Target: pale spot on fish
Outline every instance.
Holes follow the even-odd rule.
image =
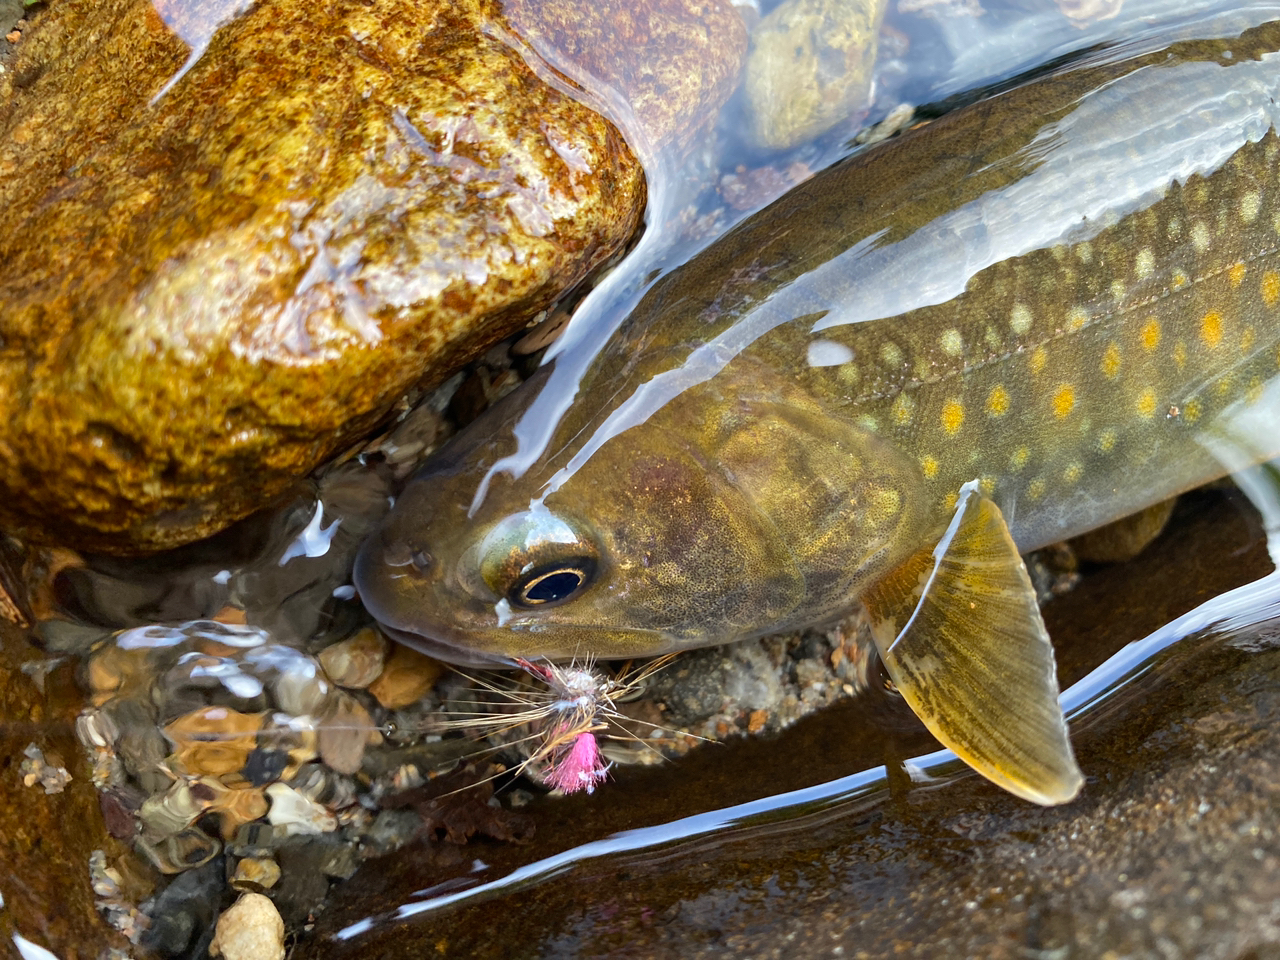
[[[1137,411],[1140,416],[1149,419],[1153,417],[1157,406],[1157,401],[1154,389],[1148,388],[1141,393],[1135,405]]]
[[[856,419],[856,424],[862,428],[870,432],[878,432],[880,426],[878,420],[872,416],[867,414],[863,414]]]
[[[1190,423],[1194,423],[1199,419],[1202,412],[1202,406],[1201,402],[1197,397],[1187,402],[1183,410],[1183,417],[1186,422]]]
[[[1246,391],[1246,402],[1250,405],[1256,404],[1262,397],[1263,393],[1263,382],[1260,377],[1255,376],[1251,380]]]
[[[1200,338],[1209,349],[1216,348],[1222,340],[1223,332],[1223,317],[1218,311],[1210,311],[1203,316],[1200,322]]]
[[[1242,352],[1248,352],[1254,344],[1256,335],[1253,327],[1251,326],[1245,328],[1241,336],[1240,347]]]
[[[1043,369],[1047,362],[1047,349],[1043,346],[1038,346],[1032,353],[1029,360],[1030,368],[1032,373],[1038,373]]]
[[[996,385],[989,393],[986,403],[986,411],[990,417],[1002,417],[1008,412],[1010,405],[1010,396],[1004,385]]]
[[[943,428],[950,436],[955,434],[962,428],[965,418],[965,406],[958,400],[952,399],[947,401],[942,410],[940,419]]]
[[[954,510],[958,501],[958,495],[954,492],[947,495],[942,501],[944,509],[949,512]]]
[[[897,425],[904,426],[910,423],[914,416],[915,410],[915,401],[905,393],[901,393],[895,400],[891,409],[892,418]]]
[[[811,341],[807,346],[807,361],[810,367],[824,367],[841,365],[849,363],[854,359],[854,352],[849,346],[830,340],[823,339]]]
[[[959,331],[955,328],[951,328],[942,333],[939,340],[939,344],[944,353],[952,357],[958,357],[963,352],[964,346],[964,341]]]
[[[1023,335],[1032,327],[1033,317],[1030,310],[1024,303],[1016,303],[1011,310],[1009,324],[1014,334]]]
[[[1087,265],[1092,261],[1093,252],[1091,244],[1087,241],[1081,243],[1076,246],[1075,251],[1077,256],[1081,262]]]
[[[1062,476],[1064,482],[1069,485],[1074,485],[1080,478],[1083,472],[1082,466],[1078,463],[1072,462],[1065,469]]]
[[[925,455],[920,460],[922,472],[926,479],[933,479],[937,476],[939,468],[939,463],[936,458],[930,455]]]
[[[1085,325],[1089,318],[1088,312],[1082,306],[1075,306],[1068,312],[1066,320],[1068,331],[1074,331],[1078,330]],[[1121,287],[1120,297],[1123,295],[1123,284]]]
[[[1180,219],[1175,217],[1169,221],[1166,230],[1167,237],[1171,240],[1175,240],[1180,237],[1182,230],[1182,223]]]
[[[1228,278],[1230,283],[1233,288],[1238,288],[1244,280],[1247,270],[1246,265],[1242,262],[1238,262],[1229,268],[1228,273]]]
[[[895,343],[891,342],[887,342],[881,346],[880,355],[883,362],[890,368],[896,368],[900,367],[903,361],[903,353],[900,347]]]
[[[1175,345],[1173,353],[1173,359],[1179,371],[1182,371],[1185,366],[1187,357],[1187,349],[1184,342],[1178,341]]]
[[[1123,299],[1127,289],[1123,281],[1115,280],[1110,285],[1111,298],[1117,301]]]
[[[1075,394],[1073,386],[1069,384],[1061,384],[1053,397],[1053,413],[1059,419],[1063,419],[1069,415],[1075,406]]]
[[[1172,273],[1170,279],[1170,287],[1172,291],[1178,291],[1186,287],[1190,282],[1188,275],[1182,269],[1175,269]]]
[[[1041,498],[1045,491],[1045,481],[1041,478],[1036,478],[1028,485],[1027,492],[1029,499],[1033,500],[1037,500]]]
[[[989,475],[984,475],[980,480],[979,486],[983,494],[988,497],[994,496],[996,485],[996,477]]]
[[[1257,218],[1261,205],[1261,197],[1258,191],[1250,191],[1241,197],[1239,208],[1240,220],[1245,224],[1252,224]]]
[[[1235,380],[1233,374],[1228,373],[1217,382],[1216,387],[1216,392],[1220,398],[1225,398],[1231,393],[1235,385]]]
[[[1102,431],[1098,436],[1097,445],[1098,450],[1103,453],[1108,453],[1113,450],[1117,441],[1117,435],[1115,429],[1107,428]]]
[[[1017,449],[1010,458],[1010,466],[1013,471],[1017,472],[1023,470],[1029,461],[1030,452],[1028,447],[1024,446]]]
[[[1192,225],[1191,232],[1191,243],[1198,253],[1204,253],[1209,247],[1211,240],[1211,234],[1208,226],[1202,221],[1197,221]]]
[[[1139,280],[1149,278],[1154,272],[1155,266],[1155,255],[1151,249],[1144,247],[1138,253],[1135,259],[1135,265],[1134,269],[1135,275]]]
[[[1099,368],[1108,379],[1113,379],[1119,374],[1122,364],[1122,357],[1120,349],[1117,343],[1111,342],[1104,352]]]

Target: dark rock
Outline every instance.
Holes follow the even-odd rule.
[[[224,896],[225,863],[219,855],[199,867],[177,875],[160,894],[141,907],[151,921],[140,941],[142,947],[164,957],[194,957],[196,953],[194,949],[212,928]]]

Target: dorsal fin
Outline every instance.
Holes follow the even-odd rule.
[[[953,521],[936,549],[917,554],[864,594],[876,643],[887,670],[905,700],[934,735],[976,771],[1016,795],[1043,805],[1063,804],[1076,796],[1084,779],[1073,756],[1059,702],[1054,656],[1029,577],[999,508],[971,483],[963,485]]]

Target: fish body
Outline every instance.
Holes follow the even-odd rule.
[[[618,657],[655,654],[828,622],[865,600],[881,614],[887,652],[909,620],[954,626],[961,592],[978,583],[1014,622],[1039,621],[1013,571],[1017,554],[1115,520],[1223,473],[1223,456],[1251,462],[1280,452],[1280,24],[1264,24],[1227,39],[1180,42],[1157,53],[1081,67],[964,108],[815,176],[658,282],[586,364],[568,346],[540,376],[449,445],[412,481],[357,563],[356,584],[371,612],[397,636],[455,659]],[[991,633],[998,615],[964,629],[970,642]]]

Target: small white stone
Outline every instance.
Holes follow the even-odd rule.
[[[273,825],[282,827],[287,835],[302,834],[318,834],[334,831],[337,827],[337,821],[323,805],[314,802],[287,785],[277,782],[267,787],[265,792],[272,802],[266,819]]]
[[[209,952],[211,956],[221,956],[228,960],[284,960],[284,924],[274,903],[267,896],[256,893],[245,893],[219,917]]]

